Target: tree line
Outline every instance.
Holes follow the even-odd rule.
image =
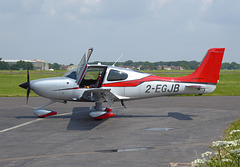
[[[132,60],[128,60],[124,62],[118,62],[114,65],[117,66],[133,67],[138,70],[139,66],[141,70],[156,70],[161,68],[164,66],[169,66],[167,67],[175,66],[182,67],[186,70],[195,70],[200,64],[200,62],[196,61],[175,61],[163,62],[165,61],[154,62],[144,61],[146,62],[141,61],[137,62],[133,62]],[[221,69],[226,70],[240,70],[240,64],[239,64],[235,62],[230,63],[224,62],[226,63],[222,63]],[[107,65],[112,65],[115,63],[113,62],[101,62],[102,64]],[[94,61],[96,62],[92,62],[89,64],[96,64],[100,61]]]
[[[16,64],[10,64],[6,62],[2,61],[2,58],[0,58],[0,70],[22,70],[20,69],[24,70],[28,70],[26,69],[33,70],[34,68],[34,67],[32,63],[23,61],[22,60],[18,61]]]
[[[149,70],[157,70],[164,66],[168,66],[169,67],[174,66],[178,66],[182,67],[187,70],[194,70],[199,66],[200,62],[194,61],[172,61],[166,62],[162,61],[158,62],[154,62],[144,61],[146,62],[141,61],[137,62],[133,62],[132,60],[128,60],[124,62],[118,62],[114,65],[116,66],[133,67],[134,69]],[[15,64],[10,65],[9,63],[2,61],[1,57],[0,60],[0,70],[21,70],[19,69],[25,70],[28,68],[31,70],[35,69],[34,68],[33,64],[31,63],[20,60]],[[240,70],[240,64],[239,64],[235,62],[230,63],[224,62],[226,63],[222,63],[221,69],[228,70]],[[61,65],[57,63],[52,63],[54,64],[49,63],[49,68],[55,69],[56,70],[60,69]],[[113,62],[101,62],[101,64],[108,65],[112,65],[115,63]],[[88,64],[98,64],[99,62],[100,61],[95,61]]]

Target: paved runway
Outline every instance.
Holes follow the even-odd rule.
[[[62,166],[91,166],[95,167],[102,166],[167,166],[171,162],[191,162],[204,152],[210,150],[209,147],[213,141],[220,140],[224,130],[230,123],[239,117],[240,100],[240,96],[224,97],[192,97],[164,97],[126,102],[128,108],[124,109],[120,103],[115,103],[112,107],[117,116],[103,121],[96,121],[90,118],[88,109],[93,103],[72,103],[64,104],[56,103],[46,108],[59,112],[59,115],[43,119],[38,119],[32,114],[33,108],[48,102],[48,100],[38,97],[30,98],[29,105],[25,105],[26,99],[21,97],[17,98],[0,98],[0,166]]]

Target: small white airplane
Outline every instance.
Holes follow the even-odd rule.
[[[48,78],[29,81],[29,71],[27,71],[27,80],[28,81],[18,86],[27,89],[27,101],[28,101],[30,89],[40,96],[50,99],[50,102],[35,109],[34,112],[35,115],[42,118],[57,114],[57,112],[44,109],[43,108],[53,103],[58,102],[67,103],[67,101],[90,102],[95,102],[95,106],[90,107],[90,116],[96,120],[109,118],[114,116],[112,109],[102,106],[102,102],[106,102],[111,106],[114,101],[120,101],[123,106],[126,107],[124,101],[162,96],[167,96],[189,94],[201,94],[210,93],[215,90],[219,78],[219,74],[225,49],[226,48],[215,48],[209,49],[201,63],[195,72],[187,76],[181,77],[162,77],[123,68],[113,66],[99,65],[88,65],[88,61],[93,51],[90,47],[83,56],[77,68],[70,71],[61,77]]]

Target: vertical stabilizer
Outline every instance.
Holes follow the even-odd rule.
[[[201,63],[194,73],[191,74],[187,76],[177,78],[181,81],[190,82],[211,83],[217,83],[219,79],[219,74],[225,49],[226,48],[211,48],[213,49],[209,49]]]

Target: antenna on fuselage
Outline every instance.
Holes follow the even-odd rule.
[[[123,55],[122,53],[121,55],[117,60],[112,66],[114,67],[116,63],[120,60]]]

